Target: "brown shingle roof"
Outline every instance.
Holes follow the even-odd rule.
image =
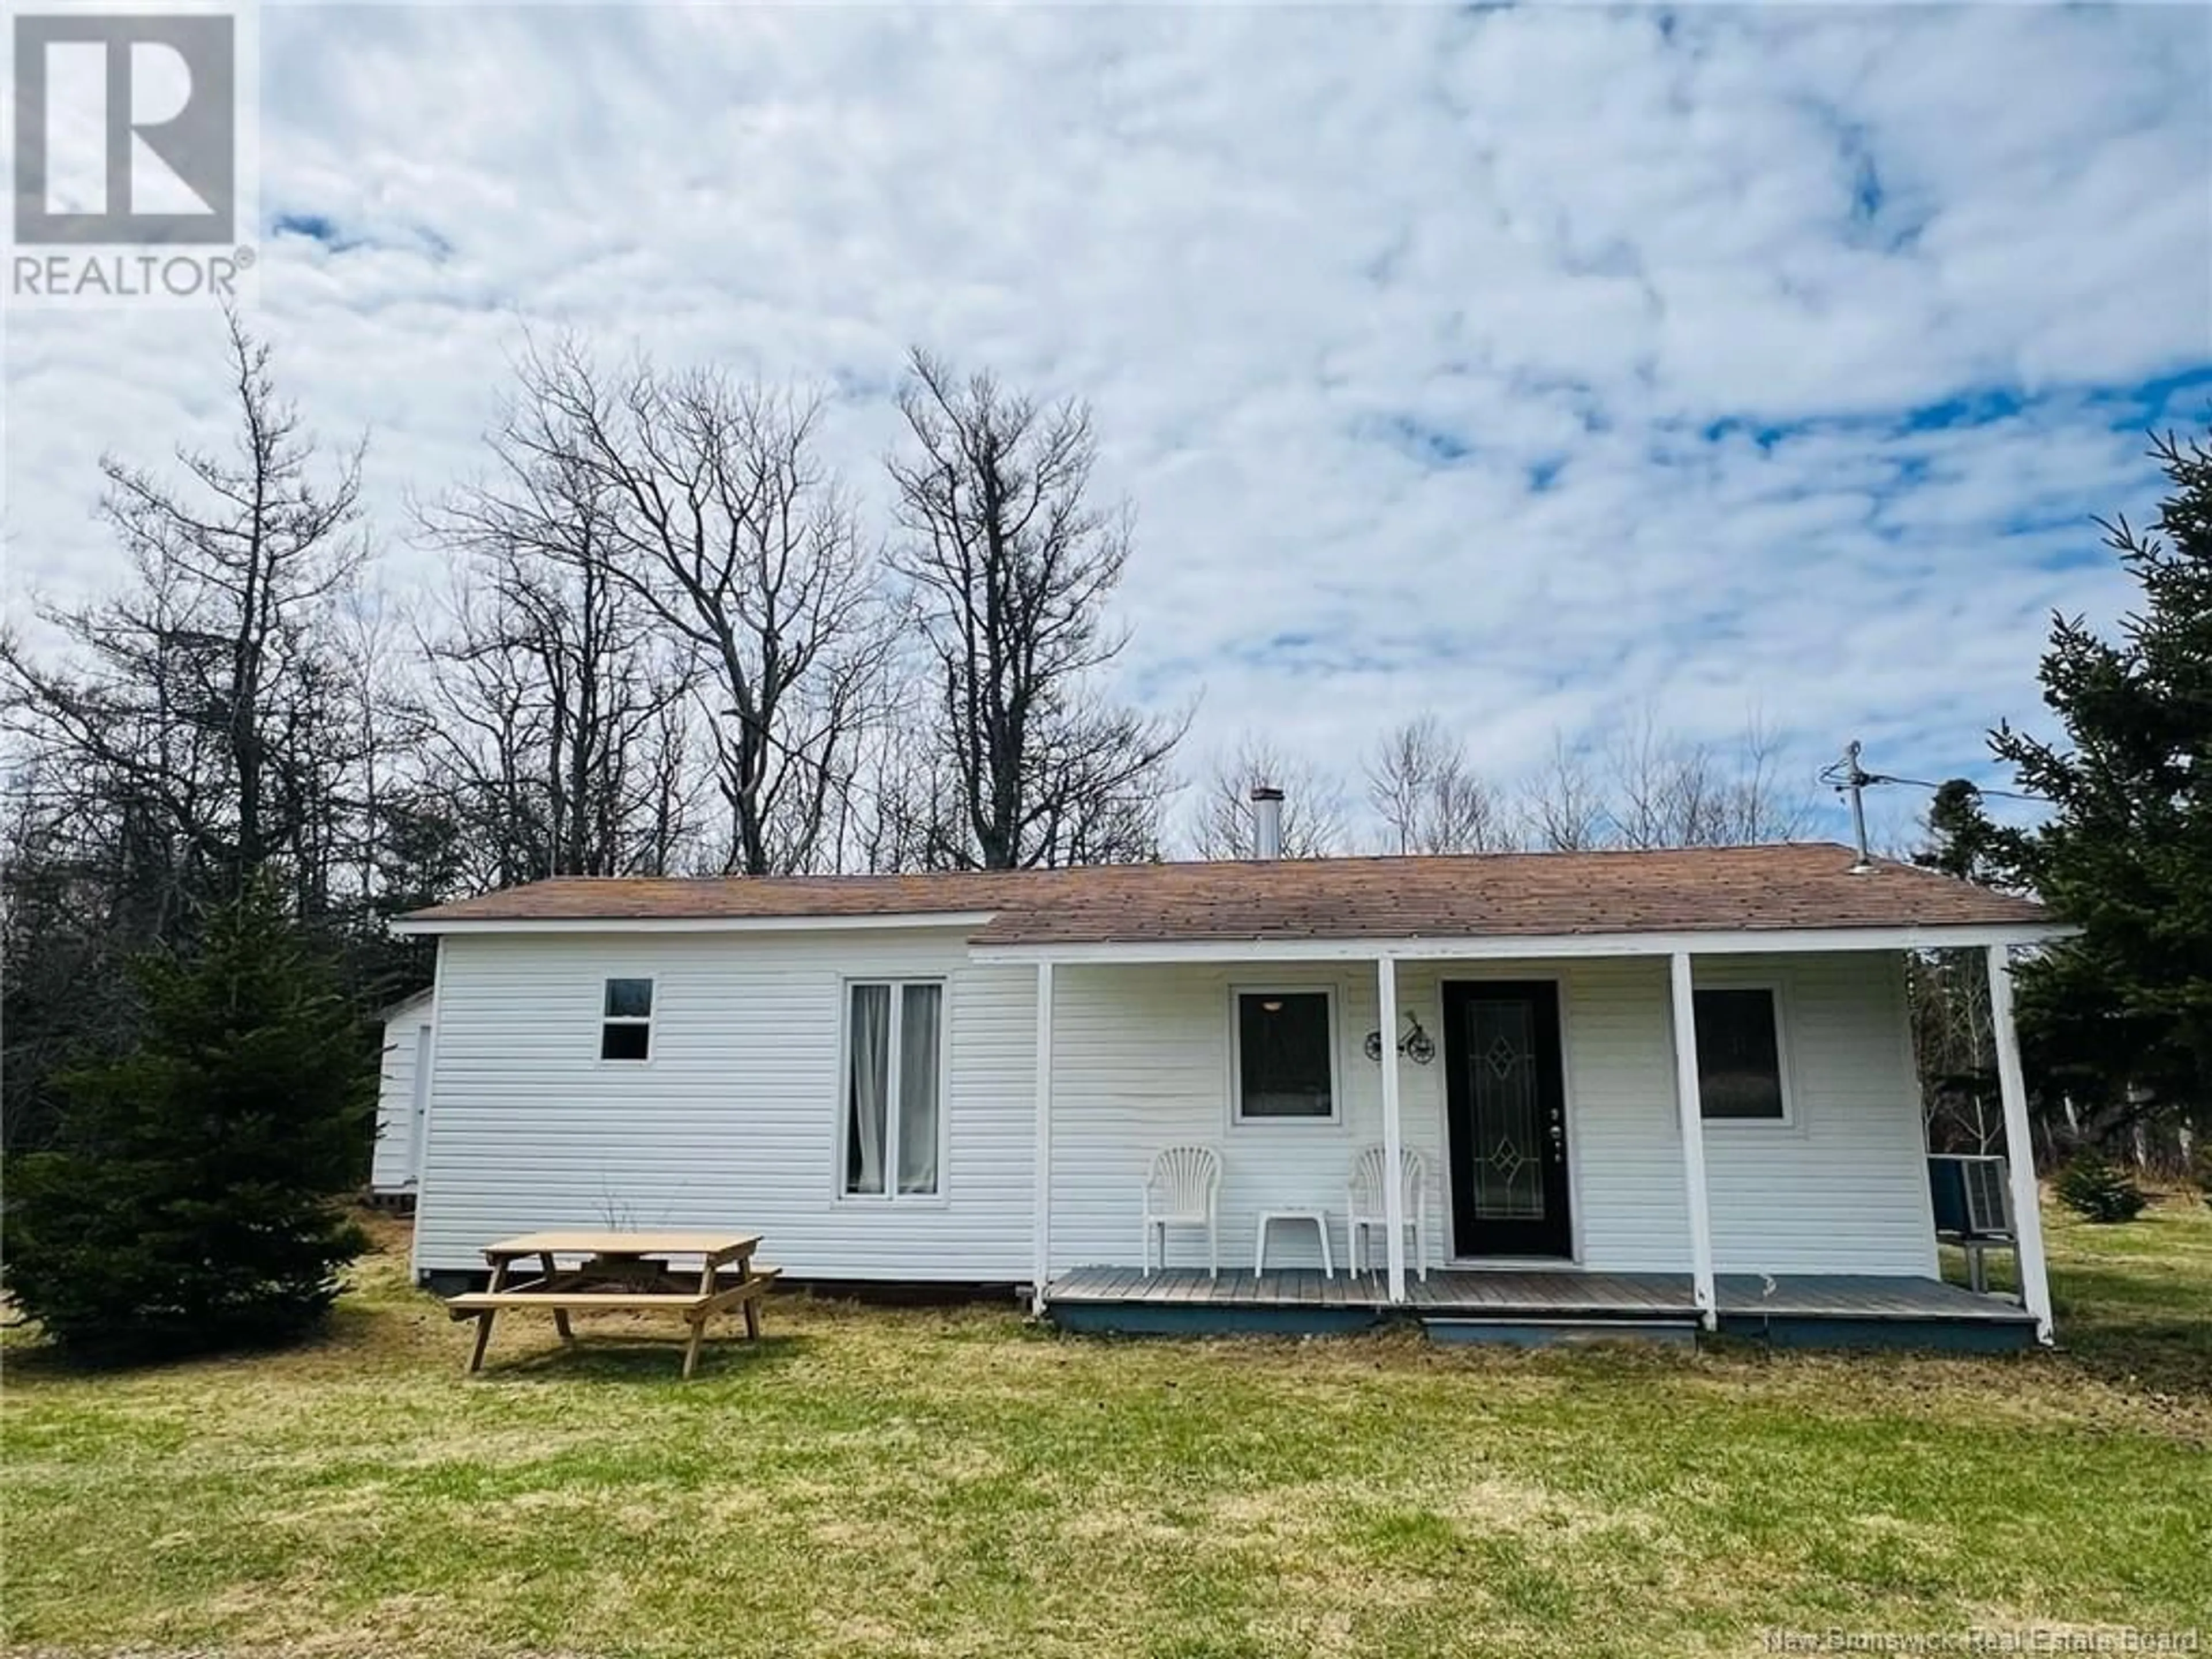
[[[1425,938],[2044,924],[2052,920],[2040,904],[1885,860],[1869,873],[1853,873],[1850,850],[1824,842],[1729,848],[1114,866],[1046,871],[811,878],[557,878],[447,904],[408,918],[434,927],[448,922],[851,918],[956,913],[988,914],[971,937],[988,945]]]

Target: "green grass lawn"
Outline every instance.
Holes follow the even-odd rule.
[[[1223,1655],[1761,1652],[1765,1629],[1962,1633],[1971,1626],[2199,1626],[2212,1651],[2212,1210],[2176,1199],[2124,1229],[2051,1225],[2066,1352],[2000,1358],[1435,1350],[1407,1334],[1314,1341],[1117,1341],[1052,1336],[1005,1310],[896,1311],[777,1299],[761,1349],[720,1344],[690,1384],[677,1382],[673,1335],[655,1326],[562,1354],[546,1322],[517,1320],[495,1337],[492,1370],[464,1380],[465,1332],[406,1286],[399,1257],[365,1261],[325,1342],[290,1354],[100,1376],[72,1375],[17,1340],[4,1397],[4,1635],[15,1652]]]

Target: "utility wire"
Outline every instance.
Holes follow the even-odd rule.
[[[1938,782],[1899,775],[1856,772],[1856,781],[1859,786],[1896,785],[1918,787],[1934,791],[1944,787]],[[1821,781],[1840,789],[1850,787],[1854,769],[1840,761],[1824,767],[1819,775]],[[1978,795],[2046,803],[2048,798],[2027,793],[1974,784],[1972,780],[1966,780]]]
[[[1882,785],[1896,785],[1936,791],[1943,786],[1926,781],[1867,772],[1860,764],[1863,744],[1856,738],[1848,744],[1842,758],[1823,768],[1819,776],[1838,793],[1848,795],[1858,858],[1854,869],[1861,872],[1872,868],[1863,797],[1866,787]],[[1967,781],[1978,793],[2024,800],[2043,800],[2042,797],[2001,788],[1983,789]]]

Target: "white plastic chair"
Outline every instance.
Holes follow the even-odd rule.
[[[1220,1159],[1213,1149],[1200,1145],[1164,1148],[1154,1156],[1143,1187],[1144,1274],[1152,1276],[1153,1235],[1158,1229],[1161,1269],[1167,1266],[1167,1227],[1171,1224],[1203,1225],[1208,1232],[1209,1276],[1218,1279],[1218,1214]]]
[[[1388,1237],[1387,1191],[1385,1185],[1385,1148],[1376,1144],[1362,1150],[1352,1164],[1347,1188],[1348,1240],[1351,1272],[1357,1275],[1373,1257],[1371,1237],[1363,1256],[1363,1237],[1370,1229]],[[1404,1224],[1412,1236],[1413,1260],[1424,1281],[1428,1274],[1425,1162],[1419,1151],[1401,1149],[1402,1210]]]

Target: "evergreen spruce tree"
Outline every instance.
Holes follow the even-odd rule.
[[[1926,819],[1929,844],[1913,854],[1913,862],[1960,879],[2003,886],[2015,878],[2021,856],[2020,833],[2000,828],[1986,816],[1978,788],[1966,779],[1953,779],[1939,786],[1931,799]]]
[[[1993,752],[2013,765],[2024,787],[2052,803],[2041,829],[2014,840],[2021,874],[2081,935],[2022,968],[2021,1011],[2025,1043],[2050,1085],[2072,1091],[2112,1122],[2148,1115],[2212,1129],[2212,449],[2167,437],[2153,446],[2171,486],[2153,526],[2140,532],[2121,518],[2106,526],[2108,542],[2141,590],[2140,605],[2122,619],[2116,641],[2101,638],[2081,618],[2057,617],[2040,672],[2046,702],[2066,731],[2063,747],[2002,726],[1992,736]],[[1990,844],[1969,836],[1974,854]]]
[[[314,1324],[336,1298],[338,1270],[366,1245],[334,1200],[351,1175],[370,1112],[354,1022],[331,963],[295,930],[262,882],[213,911],[193,948],[141,957],[132,972],[143,1012],[138,1046],[125,1056],[65,1075],[58,1139],[51,1149],[11,1159],[5,1216],[4,1283],[18,1304],[64,1349],[91,1359],[137,1358],[280,1342]]]
[[[2061,1173],[2054,1187],[2061,1201],[2085,1219],[2100,1224],[2117,1224],[2130,1221],[2148,1206],[2148,1195],[2124,1172],[2106,1161],[2100,1153],[2090,1148],[2077,1154]]]

